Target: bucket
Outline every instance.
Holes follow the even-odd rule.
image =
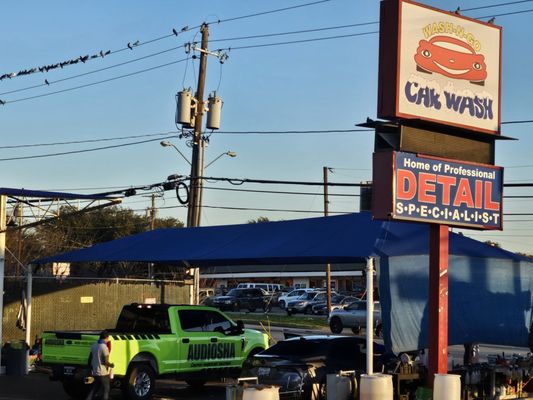
[[[244,387],[242,400],[280,400],[279,393],[279,386],[263,385],[248,385]]]
[[[370,375],[362,374],[360,382],[360,400],[393,400],[393,390],[392,375],[380,374],[374,374]]]
[[[326,391],[328,396],[332,399],[341,400],[348,400],[354,398],[357,391],[354,385],[355,381],[355,377],[351,376],[346,376],[338,374],[328,374],[326,383],[327,387]]]
[[[460,400],[461,390],[461,386],[460,375],[448,374],[435,374],[433,394],[433,400]]]

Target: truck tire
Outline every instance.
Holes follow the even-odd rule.
[[[146,400],[151,398],[155,388],[155,373],[149,365],[145,364],[133,364],[129,369],[126,377],[124,380],[124,385],[123,390],[125,397],[131,400]]]
[[[333,317],[330,321],[330,329],[332,333],[336,334],[340,334],[342,331],[344,327],[342,321],[337,317]]]
[[[311,315],[312,313],[312,306],[308,305],[309,306],[306,306],[304,313],[307,315]]]
[[[284,309],[285,307],[285,302],[282,300],[281,299],[278,303],[279,308]]]
[[[87,385],[82,381],[74,379],[65,379],[61,381],[64,390],[70,398],[77,400],[78,399],[85,399],[90,391],[91,385]]]
[[[356,335],[359,335],[361,332],[361,327],[359,326],[355,326],[351,328],[352,332]]]

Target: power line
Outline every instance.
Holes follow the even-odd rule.
[[[224,191],[246,192],[251,193],[279,194],[294,195],[305,195],[322,196],[322,193],[303,192],[285,191],[263,190],[244,189],[228,188],[221,188],[205,186],[204,189]],[[345,197],[361,197],[357,194],[344,194],[338,193],[336,194],[332,193],[328,193],[328,196]]]
[[[476,10],[490,8],[505,6],[510,5],[514,5],[523,3],[527,3],[533,1],[533,0],[522,0],[518,1],[514,1],[502,3],[500,3],[492,5],[482,6],[469,8],[465,9],[461,9],[461,12],[473,11]]]
[[[79,144],[101,142],[120,140],[140,138],[144,137],[163,136],[175,135],[178,131],[168,131],[170,132],[137,135],[96,139],[92,139],[73,141],[60,142],[42,143],[28,144],[12,145],[0,146],[0,149],[29,148],[30,147],[42,147],[60,145],[66,145]]]
[[[29,97],[12,100],[5,101],[4,104],[13,103],[44,97],[61,93],[67,92],[100,84],[132,76],[146,72],[161,68],[183,62],[188,59],[179,60],[163,64],[152,67],[126,74],[103,80],[82,85],[52,92],[45,93],[40,95],[31,96]]]
[[[176,37],[181,34],[188,31],[200,28],[201,24],[191,28],[185,26],[178,31],[172,27],[172,33],[141,42],[142,41],[129,42],[125,47],[115,50],[99,51],[101,52],[95,54],[82,56],[66,61],[20,71],[15,73],[14,72],[1,75],[0,80],[33,74],[39,72],[47,72],[56,69],[60,67],[62,69],[67,66],[76,64],[80,62],[86,63],[88,61],[103,58],[107,56],[129,50],[148,44],[172,37]],[[211,22],[212,23],[222,23],[242,19],[249,18],[280,12],[287,11],[295,9],[314,5],[331,1],[332,0],[321,0],[313,2],[301,4],[293,6],[240,16]]]
[[[158,141],[161,139],[159,138],[155,139],[152,139],[141,141],[120,144],[101,147],[95,148],[62,152],[46,154],[27,156],[14,157],[6,158],[0,158],[0,161],[8,161],[28,159],[42,158],[58,156],[91,152],[108,149],[124,147],[134,145],[146,143],[151,142]]]
[[[533,9],[527,9],[529,10],[524,10],[520,11],[510,12],[498,14],[485,16],[480,17],[476,17],[476,19],[480,19],[497,17],[513,15],[522,14],[526,13],[533,12]]]
[[[23,144],[0,146],[0,150],[3,149],[25,148],[32,147],[40,147],[60,145],[67,145],[89,143],[112,141],[119,140],[132,139],[146,137],[176,135],[180,133],[179,131],[170,131],[163,133],[157,133],[136,135],[105,138],[60,142],[41,143],[29,144]],[[323,133],[344,133],[361,132],[372,131],[374,130],[356,129],[341,129],[337,130],[305,130],[295,131],[297,130],[287,131],[217,131],[217,134],[300,134]]]
[[[105,83],[123,78],[132,76],[147,72],[164,67],[189,60],[187,58],[159,65],[130,73],[91,83],[56,91],[28,97],[11,100],[2,100],[0,104],[3,105],[20,102],[67,92],[100,84]],[[235,47],[234,48],[220,49],[223,50],[238,50],[254,48],[274,46],[292,44],[296,44],[343,38],[365,35],[378,32],[367,32],[365,33],[361,33],[318,38],[294,41],[281,42],[275,43],[255,45]],[[330,0],[323,0],[328,1]]]
[[[73,79],[108,70],[118,67],[146,59],[176,50],[184,47],[184,44],[179,46],[164,50],[144,56],[106,67],[94,70],[64,78],[56,80],[46,81],[49,83],[44,83],[27,87],[0,93],[0,95],[10,94],[36,88],[47,86],[58,83]]]

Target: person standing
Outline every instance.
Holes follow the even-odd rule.
[[[110,384],[110,368],[114,368],[114,364],[109,362],[109,356],[110,350],[108,345],[109,341],[109,336],[108,332],[104,331],[100,335],[98,340],[91,348],[90,359],[91,373],[94,379],[91,389],[87,397],[87,400],[92,400],[94,396],[103,391],[102,398],[104,400],[109,400]]]

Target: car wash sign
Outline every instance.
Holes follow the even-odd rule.
[[[378,117],[385,118],[420,119],[498,135],[500,129],[500,110],[501,28],[493,25],[405,0],[387,0],[382,2],[380,37],[380,79]]]
[[[375,194],[387,199],[387,193],[392,193],[392,201],[386,201],[378,212],[389,219],[400,220],[408,220],[484,229],[502,229],[502,203],[503,169],[495,166],[460,162],[403,152],[393,152],[380,159],[380,155],[374,156],[374,169],[380,168],[384,170],[392,165],[392,172],[388,178],[374,176],[379,180]]]

